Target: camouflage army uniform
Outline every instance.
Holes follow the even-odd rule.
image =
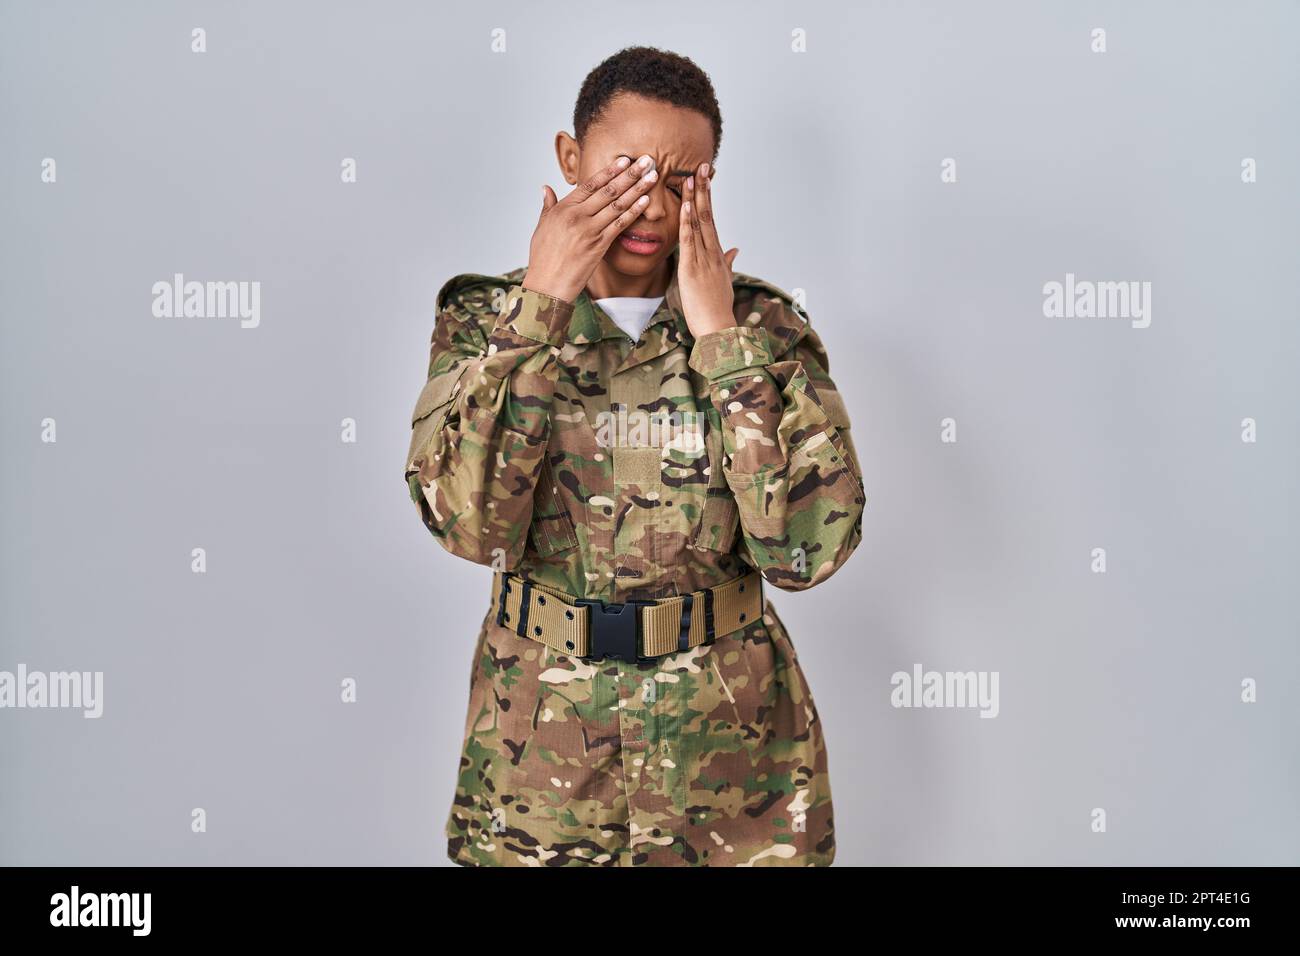
[[[756,567],[770,586],[798,592],[828,578],[860,542],[864,491],[843,402],[831,380],[823,344],[786,293],[747,275],[734,274],[736,326],[693,339],[681,311],[674,252],[671,286],[636,344],[583,292],[573,304],[519,286],[525,272],[456,276],[439,291],[428,378],[415,409],[405,477],[424,524],[449,552],[573,595],[612,601],[671,597],[718,585]],[[485,586],[486,611],[474,654],[458,782],[446,830],[450,858],[464,865],[827,865],[835,848],[827,757],[820,720],[792,643],[770,602],[760,618],[705,645],[643,663],[571,658],[499,625]],[[654,444],[600,441],[598,417],[620,409],[682,413]]]

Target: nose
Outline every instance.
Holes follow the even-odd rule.
[[[655,182],[647,193],[649,200],[642,212],[641,218],[651,222],[656,222],[665,218],[667,214],[667,189],[663,176]]]

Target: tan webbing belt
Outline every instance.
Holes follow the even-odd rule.
[[[536,584],[507,571],[493,574],[493,599],[497,623],[568,656],[599,659],[605,656],[631,659],[616,652],[620,648],[644,659],[683,651],[726,635],[759,618],[763,612],[762,577],[755,570],[723,584],[687,595],[650,601],[608,605],[593,600],[581,601],[555,589]]]

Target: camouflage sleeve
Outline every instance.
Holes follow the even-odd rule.
[[[490,290],[476,289],[441,297],[432,340],[428,378],[415,407],[405,474],[410,493],[426,526],[450,553],[503,570],[514,567],[522,556],[533,511],[534,486],[539,475],[549,433],[549,417],[558,371],[557,357],[573,311],[572,303],[514,285],[505,290],[497,289],[496,318],[486,336],[475,311]]]
[[[791,347],[774,359],[772,343],[764,327],[743,325],[706,334],[695,341],[689,364],[710,381],[710,396],[722,423],[725,478],[738,503],[744,546],[752,563],[770,583],[786,591],[804,590],[830,577],[847,559],[861,540],[861,519],[865,497],[859,462],[849,434],[849,423],[843,401],[829,375],[825,350],[810,326],[804,325]]]

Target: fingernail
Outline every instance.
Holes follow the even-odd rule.
[[[694,189],[694,176],[689,176],[686,181],[686,185],[688,189]]]
[[[654,182],[657,178],[657,170],[652,169],[643,175],[643,179],[648,182]]]
[[[702,176],[706,178],[710,175],[710,167],[707,162],[702,165]]]
[[[631,159],[625,156],[621,156],[616,162],[616,166],[621,169],[626,167],[631,164]]]

